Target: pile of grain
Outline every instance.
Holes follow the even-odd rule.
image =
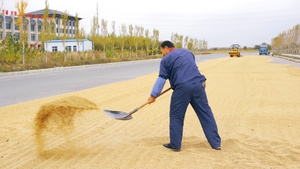
[[[47,139],[51,139],[49,135],[55,136],[64,137],[68,135],[73,132],[74,128],[74,121],[76,117],[80,117],[84,111],[89,110],[98,110],[98,106],[94,103],[84,98],[76,96],[69,96],[71,97],[66,97],[46,104],[41,106],[35,118],[35,135],[38,153],[42,153],[45,149],[45,143],[47,143]]]

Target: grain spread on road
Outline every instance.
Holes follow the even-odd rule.
[[[169,108],[171,91],[157,99],[155,103],[148,105],[134,115],[133,120],[123,121],[112,119],[102,112],[103,109],[116,110],[128,112],[147,101],[158,73],[151,74],[127,81],[57,96],[32,101],[0,108],[0,168],[299,168],[300,158],[300,68],[279,64],[270,63],[271,59],[261,56],[250,55],[237,58],[222,58],[208,61],[198,64],[199,70],[208,79],[206,88],[208,99],[216,120],[222,140],[222,151],[216,151],[211,149],[204,135],[200,124],[192,108],[189,106],[185,117],[184,132],[181,152],[174,152],[166,149],[161,145],[169,142]],[[35,135],[35,118],[41,106],[71,96],[75,96],[88,99],[91,103],[95,103],[99,110],[83,110],[80,116],[75,118],[72,131],[63,138],[56,138],[51,140],[46,149],[47,155],[40,157],[36,148]],[[45,136],[52,138],[53,133],[45,131]],[[169,87],[168,81],[164,89]]]

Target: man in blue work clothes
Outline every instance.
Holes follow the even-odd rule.
[[[217,150],[221,150],[221,140],[214,117],[208,102],[205,90],[205,83],[206,79],[205,76],[200,73],[196,64],[194,55],[189,51],[185,49],[175,49],[171,41],[164,41],[160,47],[163,57],[160,63],[160,67],[159,76],[154,85],[149,98],[148,99],[149,104],[155,102],[156,97],[158,97],[162,90],[167,79],[169,79],[171,87],[174,90],[172,94],[170,108],[170,143],[162,145],[165,147],[175,151],[180,151],[181,147],[184,119],[186,110],[189,104],[191,104],[199,119],[206,137],[212,148]]]

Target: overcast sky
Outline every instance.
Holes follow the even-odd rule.
[[[152,36],[153,29],[158,29],[160,34],[160,40],[170,40],[172,33],[177,33],[181,35],[199,39],[205,39],[208,43],[208,47],[228,47],[235,42],[243,46],[252,47],[263,42],[271,43],[271,39],[275,37],[280,33],[291,28],[300,23],[300,0],[178,0],[149,0],[147,1],[137,0],[60,0],[48,0],[49,8],[54,10],[63,11],[67,10],[69,14],[75,16],[77,12],[80,18],[84,18],[79,22],[89,34],[93,16],[97,16],[97,2],[98,4],[99,22],[103,19],[108,21],[109,33],[111,30],[111,22],[115,20],[117,31],[121,24],[142,26],[150,31]],[[28,6],[25,12],[31,12],[45,8],[45,1],[41,0],[28,0]],[[3,0],[5,10],[16,11],[15,4],[18,0]]]

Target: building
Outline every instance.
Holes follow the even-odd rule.
[[[25,16],[28,21],[28,25],[24,27],[27,32],[28,43],[32,47],[40,47],[41,44],[40,39],[40,34],[42,27],[42,23],[44,18],[43,16],[45,8],[44,10],[40,10],[27,13]],[[13,20],[17,21],[17,12],[13,11],[11,11],[10,15],[8,10],[2,10],[2,14],[0,16],[0,32],[1,36],[0,39],[0,43],[6,36],[10,35],[14,35],[17,39],[20,39],[20,33]],[[73,38],[75,35],[76,30],[75,21],[75,16],[69,15],[68,15],[66,32],[68,37]],[[61,36],[63,31],[62,16],[63,13],[59,11],[56,11],[55,20],[56,36]],[[52,18],[55,11],[50,9],[48,11],[48,18]],[[83,19],[78,17],[78,21],[79,20]]]
[[[56,40],[48,41],[44,42],[44,49],[49,52],[60,52],[64,51],[64,46],[65,46],[66,50],[73,52],[82,51],[87,51],[92,50],[92,41],[88,39],[80,39],[79,42],[80,40],[79,47],[76,39],[68,39],[66,40],[65,41],[65,45],[63,45],[63,44],[62,40]]]

